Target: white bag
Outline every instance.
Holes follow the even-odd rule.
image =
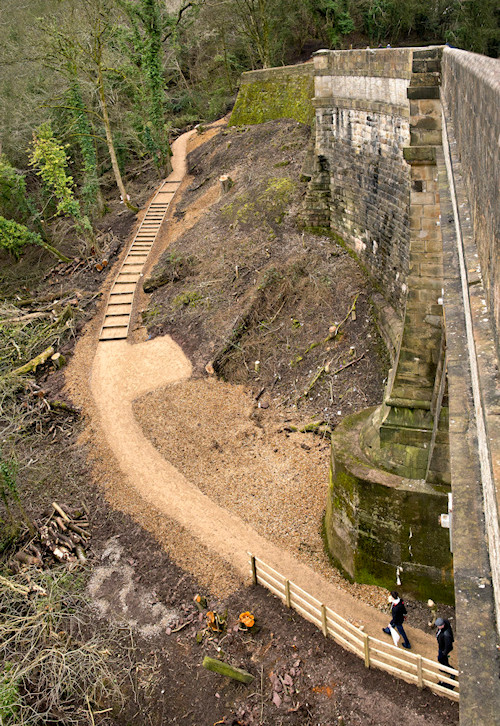
[[[398,646],[398,643],[400,639],[400,636],[398,632],[390,625],[388,626],[395,646]]]

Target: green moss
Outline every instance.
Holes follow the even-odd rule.
[[[314,118],[314,110],[311,100],[314,96],[313,79],[312,74],[303,74],[281,76],[278,70],[276,79],[256,80],[244,83],[241,87],[229,122],[230,126],[258,124],[283,118],[289,118],[310,125]]]
[[[188,307],[195,307],[203,301],[203,296],[199,292],[195,291],[188,291],[178,295],[173,298],[172,302],[173,308]]]
[[[253,192],[241,194],[221,209],[221,214],[233,224],[238,225],[244,225],[257,220],[262,226],[266,221],[268,225],[280,224],[288,208],[293,194],[297,186],[296,182],[287,177],[270,177]]]

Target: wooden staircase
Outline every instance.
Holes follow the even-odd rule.
[[[158,190],[150,204],[111,288],[99,340],[103,341],[127,339],[129,331],[133,301],[137,284],[141,278],[143,269],[150,251],[156,239],[170,204],[181,181],[166,179]]]

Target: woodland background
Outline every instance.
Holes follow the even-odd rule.
[[[106,210],[105,198],[112,189],[134,207],[134,199],[128,200],[127,176],[149,165],[162,177],[169,168],[170,142],[181,129],[218,118],[231,108],[241,71],[307,60],[320,47],[338,48],[447,42],[470,51],[498,57],[500,44],[499,9],[494,0],[271,0],[195,0],[181,3],[175,0],[2,0],[0,11],[1,44],[0,57],[0,246],[18,257],[28,243],[58,244],[68,233],[68,225],[55,224],[65,218],[85,250],[94,243],[93,226]]]

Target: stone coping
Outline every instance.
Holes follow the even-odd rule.
[[[289,77],[302,75],[307,76],[314,76],[314,64],[310,61],[306,63],[294,65],[273,67],[274,68],[258,69],[241,73],[241,84],[252,83],[256,81],[269,80],[277,80],[281,77]]]
[[[444,296],[447,349],[447,369],[449,392],[450,457],[453,497],[452,525],[457,623],[456,636],[460,644],[459,665],[461,689],[460,724],[497,724],[500,711],[500,687],[497,645],[498,639],[491,559],[487,544],[481,466],[481,456],[494,457],[493,451],[480,451],[469,357],[462,284],[460,273],[454,212],[443,151],[439,150],[437,156],[441,205],[444,264]],[[472,284],[469,276],[468,293],[470,299],[480,383],[486,422],[488,427],[488,411],[499,418],[490,407],[489,398],[498,381],[498,367],[495,372],[490,366],[491,336],[488,347],[482,346],[477,323],[485,324],[477,315],[478,309],[474,303],[480,283]],[[478,265],[470,213],[453,141],[450,137],[450,148],[465,260],[469,273]],[[498,451],[500,436],[493,440],[490,428],[488,446]],[[445,108],[446,125],[449,134],[453,129]]]

